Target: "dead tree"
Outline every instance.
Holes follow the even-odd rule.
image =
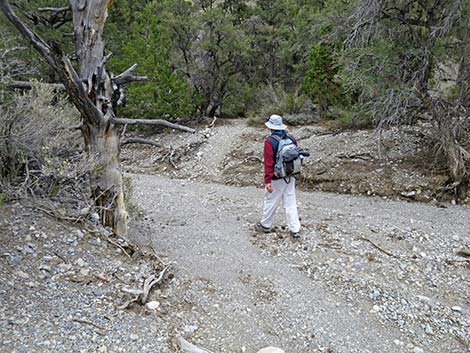
[[[15,13],[7,0],[0,0],[0,9],[21,34],[43,57],[58,76],[71,100],[80,113],[81,117],[80,128],[82,132],[88,156],[93,165],[91,172],[91,180],[92,196],[99,210],[102,224],[111,227],[116,234],[126,236],[128,227],[127,222],[128,217],[124,201],[124,192],[119,158],[121,142],[119,131],[121,125],[134,124],[143,124],[162,125],[191,132],[195,130],[161,120],[144,120],[121,119],[115,116],[114,108],[123,98],[123,90],[120,86],[133,81],[143,81],[145,77],[133,75],[134,65],[120,75],[112,77],[106,68],[106,63],[112,54],[105,54],[103,31],[112,0],[70,0],[70,6],[61,8],[44,8],[38,10],[51,13],[61,21],[70,18],[73,24],[75,45],[78,61],[77,70],[57,45],[49,44],[39,36],[19,17]]]

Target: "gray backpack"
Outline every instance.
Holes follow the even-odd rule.
[[[301,173],[302,160],[299,148],[295,144],[292,139],[288,135],[286,138],[282,138],[276,135],[270,135],[278,141],[278,146],[275,163],[274,170],[274,175],[279,178],[284,178],[297,175]]]

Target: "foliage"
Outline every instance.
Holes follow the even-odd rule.
[[[328,44],[320,43],[312,47],[308,63],[309,63],[309,68],[305,75],[305,76],[302,86],[304,92],[308,95],[312,102],[317,104],[320,117],[325,119],[328,114],[328,111],[331,106],[340,100],[341,92],[340,86],[336,81],[336,76],[338,69],[334,61],[332,48]]]
[[[171,51],[171,43],[166,28],[160,24],[156,17],[152,15],[154,9],[150,5],[145,7],[132,25],[129,37],[123,46],[121,55],[116,60],[113,68],[117,71],[123,71],[134,63],[138,65],[138,73],[145,75],[150,79],[146,82],[141,82],[131,85],[128,91],[126,108],[121,109],[121,113],[130,117],[145,118],[161,118],[171,120],[181,117],[186,117],[192,114],[194,110],[193,102],[194,96],[186,80],[182,76],[181,72],[174,69],[170,61]]]

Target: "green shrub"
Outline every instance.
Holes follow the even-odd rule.
[[[336,75],[338,71],[338,68],[333,57],[333,48],[329,45],[325,43],[320,43],[311,48],[308,64],[309,67],[302,84],[303,91],[310,99],[313,103],[317,104],[320,118],[327,118],[331,106],[339,101],[341,97],[341,90],[340,86],[336,81]]]
[[[148,77],[148,81],[130,84],[126,96],[126,106],[119,109],[119,113],[132,118],[163,119],[171,120],[192,115],[197,107],[197,98],[182,73],[173,67],[170,60],[172,44],[167,30],[152,13],[152,4],[149,4],[140,14],[131,27],[131,34],[122,49],[122,57],[118,57],[113,67],[114,71],[123,71],[133,64],[137,64],[137,73]]]

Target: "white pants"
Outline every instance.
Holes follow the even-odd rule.
[[[273,224],[273,218],[276,210],[282,200],[285,211],[289,230],[296,233],[300,231],[300,223],[297,210],[295,188],[295,178],[290,176],[290,182],[286,183],[283,179],[277,180],[272,180],[273,193],[269,193],[266,189],[264,199],[263,216],[261,221],[261,225],[268,228],[271,228]]]

